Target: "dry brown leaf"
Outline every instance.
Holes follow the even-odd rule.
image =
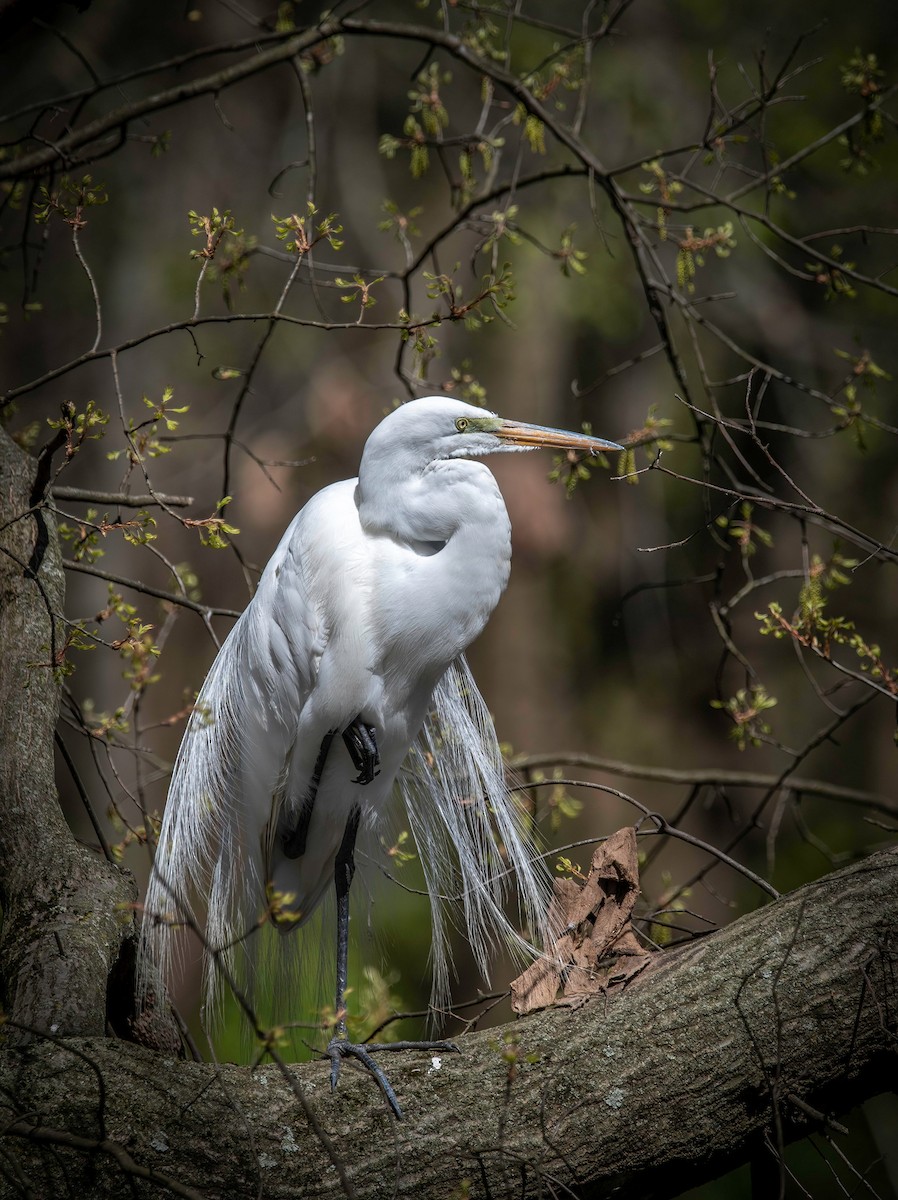
[[[556,879],[549,914],[550,927],[562,931],[550,951],[526,970],[511,986],[513,1010],[522,1014],[553,1004],[561,987],[567,1004],[607,990],[613,986],[622,986],[643,969],[650,958],[635,937],[630,923],[633,908],[639,892],[638,863],[635,830],[626,826],[595,849],[587,878],[581,887],[571,879]]]

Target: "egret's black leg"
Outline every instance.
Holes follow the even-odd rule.
[[[343,732],[342,737],[355,767],[360,772],[354,782],[358,784],[369,784],[379,773],[380,762],[374,727],[362,721],[360,713]]]
[[[415,1049],[458,1053],[458,1047],[448,1041],[416,1042],[366,1045],[350,1042],[347,1036],[345,999],[348,971],[349,893],[355,871],[354,849],[360,818],[360,809],[357,804],[351,811],[335,862],[335,883],[337,906],[337,956],[335,1008],[336,1016],[336,1030],[325,1052],[331,1061],[331,1088],[336,1089],[342,1057],[354,1057],[372,1074],[397,1119],[402,1119],[403,1114],[394,1091],[386,1075],[374,1060],[373,1053],[377,1051]]]
[[[323,738],[306,794],[302,802],[295,827],[284,834],[282,843],[284,854],[291,859],[299,858],[305,853],[310,823],[318,790],[329,750],[335,735],[334,731],[329,733]]]
[[[335,885],[337,909],[337,948],[335,1012],[337,1020],[337,1035],[346,1038],[345,992],[348,974],[349,906],[349,893],[355,871],[354,850],[361,814],[359,805],[353,805],[335,861]]]

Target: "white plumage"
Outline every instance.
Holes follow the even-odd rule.
[[[299,918],[280,925],[285,932],[301,926],[334,883],[335,864],[351,817],[360,809],[362,835],[377,828],[397,779],[432,898],[434,994],[443,996],[448,978],[446,919],[439,897],[460,893],[465,930],[484,973],[492,946],[518,937],[502,907],[511,885],[533,936],[538,938],[546,909],[547,880],[529,850],[516,804],[507,796],[494,729],[462,654],[483,629],[509,579],[511,526],[494,476],[474,455],[546,445],[591,452],[616,445],[591,437],[514,423],[454,399],[434,397],[408,403],[387,416],[368,438],[357,479],[336,483],[316,494],[293,520],[261,576],[257,592],[227,638],[203,684],[176,761],[146,905],[149,916],[189,911],[191,887],[207,897],[209,945],[229,946],[265,911],[267,888],[293,897],[287,907]],[[150,959],[168,973],[171,954],[171,922],[145,919],[142,940],[145,982]],[[373,761],[370,750],[351,752],[352,739],[375,743],[380,772],[367,783],[358,781]]]

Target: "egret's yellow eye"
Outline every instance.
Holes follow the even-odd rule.
[[[469,424],[469,419],[461,417],[456,420],[455,425],[457,431],[461,433],[465,432]]]

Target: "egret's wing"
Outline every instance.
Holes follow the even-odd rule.
[[[463,911],[464,929],[480,969],[487,979],[490,954],[498,944],[524,955],[539,953],[549,938],[546,923],[552,884],[538,854],[535,835],[514,795],[509,794],[503,762],[493,723],[463,655],[457,658],[439,682],[421,734],[411,750],[399,782],[430,895],[433,929],[433,1005],[438,1008],[448,995],[451,954],[448,932],[454,909]],[[503,902],[514,895],[520,919],[528,934],[524,938],[506,914]]]
[[[148,892],[142,934],[143,990],[148,986],[147,964],[154,961],[166,976],[171,964],[173,923],[192,918],[191,891],[208,896],[206,934],[210,949],[226,947],[253,925],[264,906],[266,830],[278,813],[300,714],[311,690],[323,636],[319,611],[310,594],[303,570],[304,509],[291,524],[260,579],[258,590],[224,642],[200,691],[177,756]],[[209,990],[214,992],[216,980],[209,974]]]

